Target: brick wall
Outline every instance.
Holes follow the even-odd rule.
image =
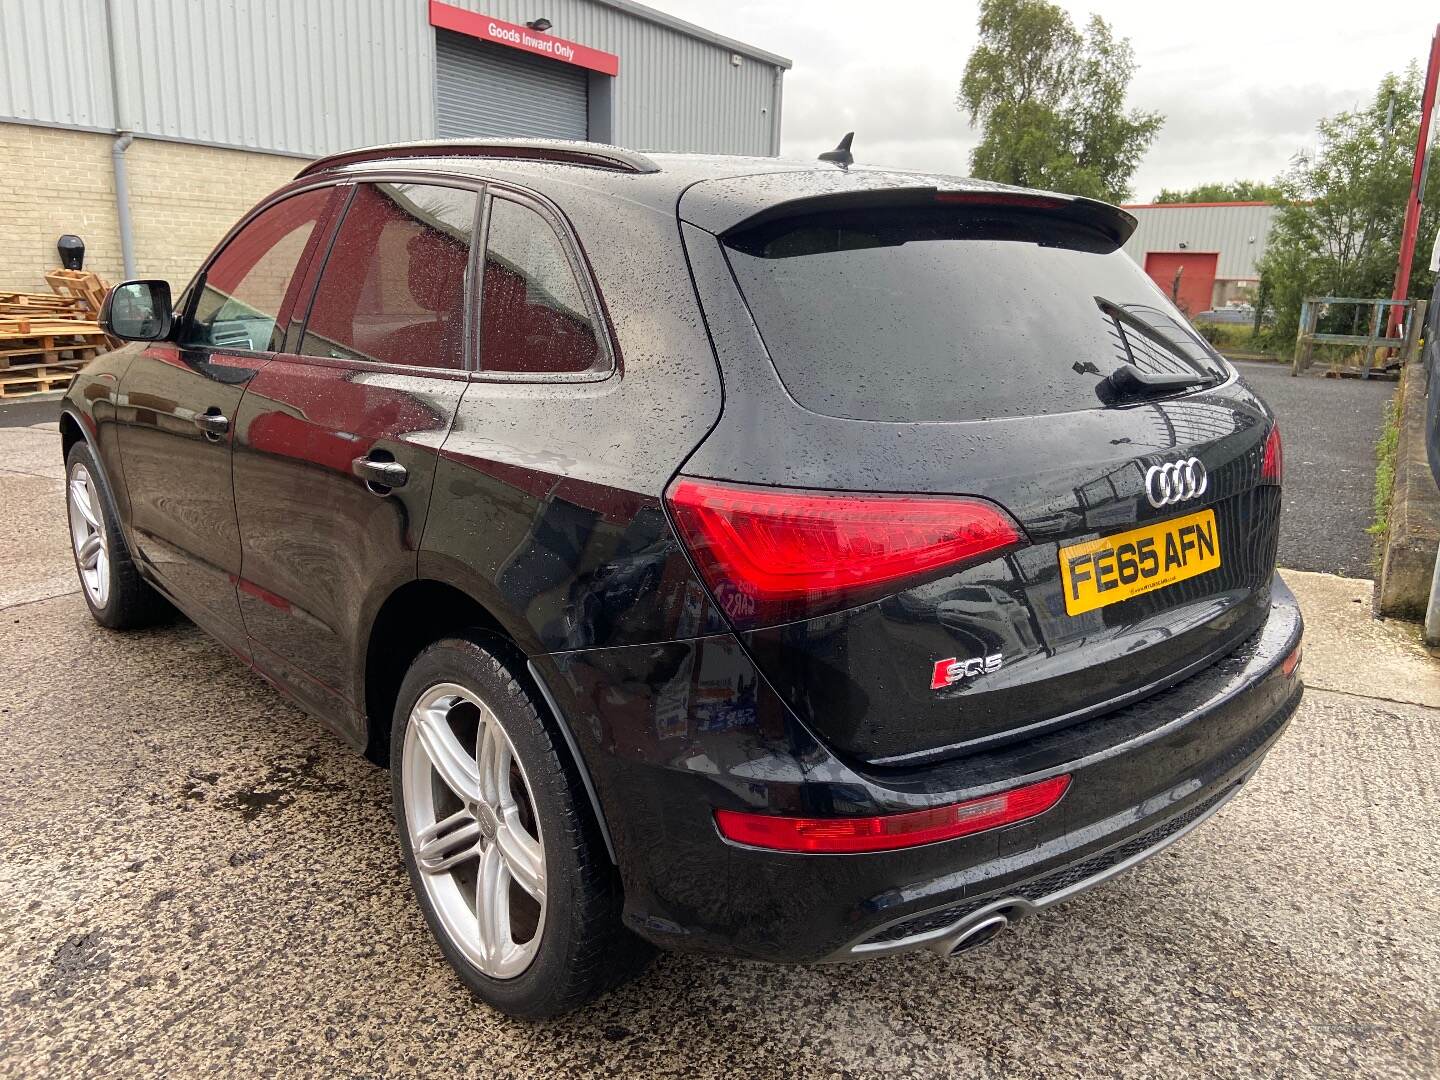
[[[0,228],[0,289],[45,290],[43,273],[59,265],[54,242],[65,232],[77,234],[86,242],[86,266],[112,283],[123,277],[111,157],[114,135],[0,122],[0,204],[6,208]],[[221,237],[257,201],[293,177],[304,162],[292,157],[136,138],[126,153],[137,275],[168,279],[175,290],[181,289]]]

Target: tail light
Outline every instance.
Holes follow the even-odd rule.
[[[678,531],[721,608],[742,629],[787,622],[853,606],[955,570],[967,563],[995,556],[1025,541],[1019,526],[997,505],[977,498],[818,492],[738,485],[681,477],[672,483],[666,495]]]
[[[859,853],[906,848],[964,836],[1032,819],[1055,806],[1068,788],[1071,777],[1067,774],[991,796],[925,810],[872,817],[840,818],[790,817],[725,810],[714,811],[720,834],[734,842],[773,850],[810,853]]]
[[[1278,422],[1271,427],[1264,449],[1260,482],[1278,485],[1282,483],[1283,471],[1283,451]]]

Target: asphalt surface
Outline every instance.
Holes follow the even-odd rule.
[[[1440,790],[1439,672],[1404,628],[1368,619],[1368,584],[1312,574],[1292,576],[1310,625],[1306,701],[1257,779],[1210,823],[1150,862],[954,961],[923,954],[847,966],[799,969],[685,956],[662,956],[642,977],[575,1016],[538,1025],[507,1020],[472,1002],[442,962],[411,897],[390,822],[387,777],[280,698],[188,622],[123,636],[96,627],[75,590],[63,525],[63,477],[54,430],[0,429],[0,816],[0,1076],[387,1075],[723,1077],[1432,1077],[1440,1074]]]
[[[1382,427],[1385,409],[1398,385],[1390,381],[1326,378],[1317,371],[1291,378],[1289,364],[1235,362],[1245,380],[1275,411],[1281,426],[1285,469],[1279,562],[1281,566],[1353,577],[1372,577],[1373,540],[1366,530],[1373,521],[1373,500],[1376,463],[1375,448]]]

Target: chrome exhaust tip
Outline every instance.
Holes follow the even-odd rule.
[[[944,954],[951,956],[979,947],[992,939],[1009,925],[1010,920],[1004,913],[996,912],[967,927],[959,935],[946,939]]]

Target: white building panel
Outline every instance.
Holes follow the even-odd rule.
[[[1125,207],[1140,223],[1124,249],[1143,268],[1147,252],[1218,252],[1216,277],[1220,280],[1253,280],[1259,277],[1257,266],[1266,248],[1270,229],[1279,207],[1266,204],[1237,203],[1233,204],[1162,204]]]

